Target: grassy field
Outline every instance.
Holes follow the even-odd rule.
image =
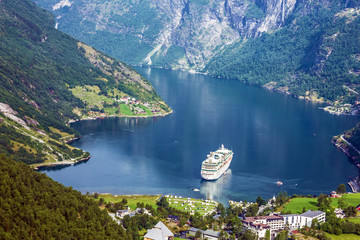
[[[152,114],[151,110],[144,106],[140,105],[139,107],[143,109],[144,111],[145,109],[146,115],[152,115],[153,113]]]
[[[355,223],[360,224],[360,217],[356,217],[354,218],[350,218],[346,219],[349,220],[351,222]],[[360,237],[359,238],[360,240]]]
[[[157,209],[156,201],[159,199],[161,195],[121,195],[103,194],[99,194],[99,198],[97,199],[104,198],[105,202],[114,202],[112,203],[121,202],[124,198],[128,200],[127,206],[134,210],[136,209],[136,205],[139,201],[140,202],[144,203],[144,205],[148,204],[152,206],[156,209]]]
[[[88,105],[97,106],[100,108],[103,108],[103,103],[106,102],[107,104],[111,104],[115,101],[114,100],[103,95],[100,95],[100,89],[96,86],[87,86],[83,87],[79,86],[77,86],[74,88],[69,90],[73,93],[73,95],[80,99]]]
[[[115,115],[117,110],[119,109],[116,107],[106,107],[105,109],[104,107],[104,112],[109,114],[110,115]]]
[[[134,116],[134,113],[130,110],[129,106],[124,103],[122,104],[120,104],[120,113],[124,115],[130,116]]]
[[[186,212],[197,212],[203,215],[214,211],[218,204],[217,202],[205,202],[205,200],[197,199],[185,198],[181,198],[169,197],[166,199],[168,199],[170,206],[176,209]]]
[[[326,233],[326,236],[330,237],[333,240],[359,240],[360,238],[360,236],[359,235],[351,234],[347,234],[335,235]]]
[[[295,199],[291,199],[287,204],[286,203],[282,210],[283,211],[285,212],[290,211],[295,214],[298,213],[302,213],[304,206],[306,210],[318,210],[318,207],[316,206],[317,202],[317,198],[293,198]],[[356,206],[360,204],[360,193],[355,193],[357,194],[346,194],[343,196],[345,200],[346,203],[350,206]],[[332,204],[334,207],[338,207],[338,199],[336,198],[332,198]]]
[[[291,211],[291,213],[295,214],[302,213],[303,208],[305,207],[306,210],[318,210],[318,207],[316,206],[317,202],[317,198],[293,198],[295,199],[291,199],[287,204],[286,203],[282,211],[285,212]]]

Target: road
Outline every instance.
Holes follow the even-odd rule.
[[[340,136],[341,140],[342,140],[350,146],[356,151],[357,151],[358,154],[360,154],[360,151],[356,148],[342,136],[345,136],[343,135]]]

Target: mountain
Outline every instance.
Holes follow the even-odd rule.
[[[70,187],[65,187],[44,174],[36,172],[21,162],[16,162],[0,154],[0,239],[129,239],[123,227],[115,223],[105,210],[100,210],[97,203],[93,200],[88,198]]]
[[[360,111],[355,104],[359,96],[360,46],[358,37],[359,21],[359,0],[325,0],[315,1],[293,0],[184,0],[163,1],[159,0],[138,0],[130,1],[116,0],[88,0],[33,0],[39,5],[53,12],[56,16],[56,27],[105,52],[133,64],[141,64],[166,68],[198,71],[219,77],[236,79],[249,84],[262,86],[302,98],[331,104],[330,112],[356,114]]]
[[[58,164],[72,163],[89,158],[89,154],[65,144],[79,137],[78,133],[65,123],[71,120],[101,116],[115,115],[120,116],[138,114],[132,109],[138,109],[141,114],[151,116],[169,113],[170,109],[156,93],[150,83],[125,64],[118,61],[55,29],[55,21],[53,15],[47,11],[36,6],[33,2],[26,0],[1,0],[0,6],[0,152],[10,155],[15,159],[29,164],[54,162]],[[131,99],[134,105],[119,102],[121,98]]]
[[[355,4],[357,8],[348,7],[344,4],[339,4],[339,1],[320,1],[300,3],[281,29],[271,34],[264,34],[258,38],[239,43],[235,43],[226,47],[209,61],[204,71],[214,76],[237,79],[246,83],[261,86],[310,100],[330,103],[334,106],[326,109],[335,113],[358,114],[359,110],[357,103],[359,99],[360,85],[360,33],[360,16],[359,3]]]
[[[333,137],[332,142],[348,156],[356,165],[360,170],[360,123],[358,123],[355,127],[351,129],[344,132],[343,134],[336,136]]]
[[[132,1],[116,0],[107,0],[103,1],[93,0],[34,0],[38,5],[52,11],[56,16],[56,26],[61,30],[109,54],[132,64],[145,64],[172,68],[191,69],[202,69],[207,61],[224,46],[240,39],[245,39],[259,36],[264,32],[271,32],[276,30],[284,24],[285,20],[292,12],[296,5],[297,0],[187,0],[174,0],[170,1],[158,0],[136,0]]]

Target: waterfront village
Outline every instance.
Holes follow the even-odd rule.
[[[123,97],[119,99],[114,98],[113,101],[114,101],[112,105],[104,108],[104,109],[99,111],[95,110],[91,110],[87,112],[87,117],[93,118],[100,117],[106,117],[119,115],[120,116],[145,116],[158,115],[161,113],[161,109],[158,103],[147,102],[143,102],[133,97]]]
[[[255,202],[239,201],[229,201],[228,207],[213,200],[205,199],[196,199],[170,195],[149,196],[145,195],[128,195],[120,196],[108,194],[86,194],[90,197],[97,199],[101,208],[105,208],[117,223],[127,228],[130,222],[136,222],[140,226],[138,235],[133,239],[156,240],[205,239],[213,240],[224,239],[341,239],[360,239],[360,193],[345,193],[345,185],[341,184],[336,190],[327,195],[323,194],[316,196],[290,196],[282,192],[266,201],[259,196]]]

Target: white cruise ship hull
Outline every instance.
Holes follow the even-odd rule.
[[[211,181],[217,180],[218,179],[226,172],[230,165],[232,160],[233,154],[231,154],[231,155],[227,161],[224,166],[223,166],[218,170],[217,171],[201,170],[201,177],[206,180]]]

